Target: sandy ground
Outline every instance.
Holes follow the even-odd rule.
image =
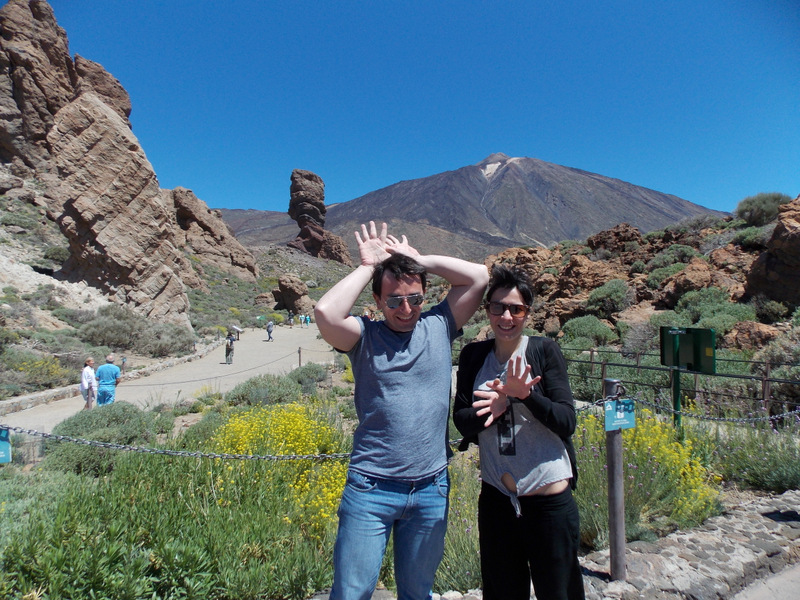
[[[160,404],[173,405],[209,392],[226,393],[240,383],[257,375],[268,373],[285,374],[305,363],[330,363],[334,354],[329,344],[318,338],[318,329],[313,323],[308,327],[277,327],[273,333],[274,342],[267,342],[266,331],[257,329],[247,329],[235,345],[233,365],[226,364],[222,345],[202,358],[180,364],[145,377],[139,377],[135,371],[129,372],[117,388],[116,399],[134,404],[143,408],[152,408]],[[84,404],[81,395],[52,402],[0,417],[0,424],[48,433],[60,422],[82,410]]]

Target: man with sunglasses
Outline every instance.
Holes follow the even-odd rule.
[[[449,494],[447,427],[451,376],[451,344],[479,305],[489,277],[485,266],[446,256],[422,255],[407,243],[407,239],[388,235],[385,222],[378,233],[373,221],[356,233],[361,264],[324,295],[315,306],[316,321],[324,339],[350,358],[355,379],[355,405],[360,423],[355,431],[347,481],[338,510],[339,526],[334,553],[334,581],[330,600],[369,600],[376,586],[389,535],[394,534],[395,578],[399,600],[429,599],[435,573],[443,554]],[[424,296],[428,273],[445,278],[452,286],[444,301],[423,313]],[[363,289],[371,281],[374,300],[384,316],[383,322],[349,314]]]

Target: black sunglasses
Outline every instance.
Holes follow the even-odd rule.
[[[401,296],[390,296],[385,301],[386,306],[391,309],[396,309],[406,300],[410,306],[420,306],[424,300],[424,296],[421,294],[411,294],[413,295]]]
[[[485,305],[486,310],[491,314],[497,316],[503,315],[507,309],[512,316],[520,316],[525,314],[529,311],[530,307],[525,305],[511,304],[507,304],[496,302],[487,302]]]

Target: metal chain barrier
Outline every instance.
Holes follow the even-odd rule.
[[[274,461],[297,460],[340,460],[349,459],[351,453],[342,453],[303,455],[255,455],[199,452],[159,449],[83,439],[69,436],[50,434],[0,423],[0,428],[41,438],[115,450],[170,456],[227,460],[269,460]],[[759,422],[773,422],[789,417],[796,417],[800,420],[800,408],[780,414],[761,417],[745,417],[739,418],[715,417],[675,410],[669,406],[644,400],[634,397],[632,400],[638,404],[651,408],[659,412],[683,416],[703,421],[724,422],[739,424],[753,424]],[[576,408],[576,413],[587,411],[603,406],[606,400],[619,398],[620,394],[590,402]],[[456,447],[461,443],[462,439],[448,441],[451,447]]]
[[[752,424],[758,422],[765,422],[776,421],[785,418],[794,416],[800,418],[800,408],[795,410],[775,415],[760,417],[744,417],[740,418],[722,417],[714,417],[682,411],[676,411],[670,406],[654,403],[634,397],[630,399],[639,404],[652,408],[658,411],[695,419],[716,422],[724,422],[746,424]],[[607,399],[616,399],[615,395],[610,397],[593,402],[577,408],[576,412],[586,411],[602,405]]]
[[[50,434],[34,430],[0,424],[0,429],[4,429],[33,436],[60,441],[95,447],[132,452],[181,457],[204,458],[226,460],[270,460],[274,461],[293,460],[337,460],[349,458],[350,453],[340,453],[309,455],[255,455],[196,452],[175,450],[159,449],[106,442],[102,442],[61,435]]]

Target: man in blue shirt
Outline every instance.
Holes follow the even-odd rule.
[[[361,264],[326,293],[315,306],[315,318],[323,339],[350,358],[355,379],[355,407],[360,421],[355,433],[347,480],[339,508],[339,526],[334,553],[334,580],[330,600],[368,600],[375,588],[389,535],[394,534],[395,576],[399,600],[419,600],[430,597],[434,576],[443,554],[449,494],[447,429],[451,376],[451,343],[480,304],[489,277],[485,266],[446,256],[422,255],[405,240],[389,236],[384,222],[379,235],[373,222],[356,232]],[[428,272],[443,278],[452,285],[445,299],[426,312],[422,312]],[[371,280],[374,299],[385,320],[377,321],[349,314],[363,289]]]
[[[115,358],[113,354],[109,354],[106,358],[106,363],[98,368],[96,372],[96,376],[98,381],[97,394],[97,405],[101,406],[113,403],[115,400],[115,393],[116,387],[119,383],[121,374],[120,368],[114,364]]]

